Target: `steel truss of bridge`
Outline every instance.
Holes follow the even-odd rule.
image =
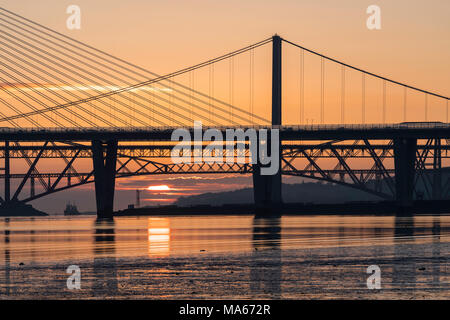
[[[305,128],[281,128],[281,173],[285,175],[303,177],[352,187],[378,196],[382,199],[396,199],[405,203],[414,199],[448,199],[450,195],[450,172],[445,165],[450,157],[450,128],[448,124],[422,124],[408,127],[390,125],[383,129],[379,126],[362,129],[358,126],[333,128],[317,126],[312,131]],[[167,134],[168,129],[137,130],[144,136],[136,135],[136,130],[122,132],[125,137],[135,134],[135,140],[116,140],[116,133],[110,130],[92,130],[84,137],[67,136],[71,130],[46,132],[34,131],[22,136],[26,139],[17,140],[17,133],[0,129],[0,136],[6,142],[0,145],[0,157],[5,165],[1,167],[0,179],[4,179],[4,196],[0,198],[1,205],[28,202],[59,191],[90,183],[96,183],[97,172],[106,170],[109,156],[113,178],[163,174],[254,174],[254,165],[250,164],[251,155],[249,144],[245,141],[244,163],[227,163],[226,158],[237,156],[236,148],[230,149],[225,148],[219,153],[202,148],[202,163],[188,163],[174,164],[171,160],[171,151],[174,145]],[[155,142],[147,142],[149,131],[160,136]],[[23,170],[19,170],[17,164],[20,160]],[[53,140],[45,140],[40,136],[51,137]],[[404,181],[399,183],[399,177],[403,177]],[[215,162],[208,162],[213,156]],[[96,169],[95,158],[99,160]],[[95,159],[92,163],[85,159]]]

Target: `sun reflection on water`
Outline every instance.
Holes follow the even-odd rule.
[[[170,253],[170,220],[167,218],[148,218],[148,252],[149,256],[168,256]]]

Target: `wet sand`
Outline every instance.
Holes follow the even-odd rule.
[[[280,219],[254,219],[250,217],[222,217],[147,218],[146,219],[122,218],[111,224],[96,224],[91,217],[72,222],[73,229],[68,230],[67,220],[49,224],[47,220],[24,220],[20,223],[12,221],[0,225],[5,235],[0,250],[5,257],[0,269],[0,299],[264,299],[450,299],[450,216],[405,218],[383,217],[284,217]],[[81,290],[68,290],[66,284],[67,278],[66,267],[76,263],[81,269]],[[369,265],[378,265],[381,270],[381,290],[368,290],[366,283],[369,274],[365,271]]]

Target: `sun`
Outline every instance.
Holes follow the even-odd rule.
[[[150,186],[146,189],[148,190],[153,191],[168,191],[172,189],[169,186],[165,185],[156,185],[154,186]]]

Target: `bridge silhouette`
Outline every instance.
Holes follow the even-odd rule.
[[[339,184],[365,191],[384,199],[395,200],[400,208],[410,207],[416,199],[444,200],[450,197],[450,175],[446,166],[450,144],[450,125],[448,121],[448,97],[378,75],[326,56],[284,39],[277,35],[205,62],[164,75],[159,75],[67,36],[0,7],[0,142],[0,157],[3,161],[0,177],[4,182],[4,193],[0,200],[1,207],[6,210],[51,194],[89,183],[94,183],[98,217],[112,217],[116,178],[162,174],[252,174],[255,206],[258,210],[275,211],[282,205],[282,175],[296,176]],[[193,132],[193,121],[203,121],[203,131],[213,127],[224,133],[227,128],[280,130],[280,168],[276,175],[261,176],[262,163],[250,164],[251,152],[248,141],[232,140],[233,144],[245,142],[245,163],[200,162],[175,164],[171,161],[172,131],[181,127]],[[284,47],[292,53],[298,68],[284,67]],[[258,61],[270,72],[265,82],[256,67]],[[213,155],[221,159],[237,153],[224,148],[222,153]],[[401,121],[389,121],[390,111],[394,108]],[[204,146],[201,154],[206,158],[213,156]],[[308,61],[318,66],[318,70],[308,70]],[[261,52],[266,59],[257,60],[256,54]],[[296,80],[284,75],[295,72]]]

